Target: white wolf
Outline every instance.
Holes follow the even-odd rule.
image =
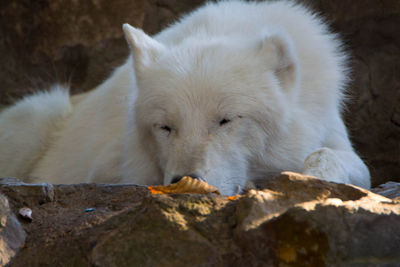
[[[342,96],[347,77],[346,58],[337,39],[318,18],[305,8],[290,2],[262,2],[224,1],[205,5],[153,37],[126,24],[123,29],[132,54],[123,66],[119,67],[106,81],[93,91],[70,98],[66,90],[56,88],[48,93],[39,93],[22,100],[0,114],[0,176],[30,177],[30,181],[42,181],[54,183],[107,182],[150,184],[175,182],[185,174],[202,179],[215,186],[225,195],[233,194],[250,179],[264,177],[283,170],[302,172],[327,180],[369,188],[370,184],[369,170],[353,150],[341,117]]]

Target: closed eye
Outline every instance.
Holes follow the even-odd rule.
[[[162,126],[159,128],[165,131],[170,133],[171,132],[171,128],[169,126],[166,125]]]
[[[225,118],[223,119],[219,122],[220,127],[221,126],[225,125],[231,121],[232,120],[226,119]]]

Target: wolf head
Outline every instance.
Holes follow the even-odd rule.
[[[161,172],[165,185],[178,180],[183,176],[189,175],[205,181],[217,187],[225,195],[237,193],[251,176],[251,166],[256,163],[261,164],[268,162],[265,151],[286,129],[287,122],[290,118],[287,106],[293,104],[297,90],[298,68],[293,46],[288,38],[282,34],[270,34],[247,40],[235,36],[207,38],[189,38],[174,46],[167,46],[150,37],[140,30],[125,24],[123,28],[133,55],[133,66],[138,88],[138,95],[134,105],[134,113],[136,126],[141,142]]]

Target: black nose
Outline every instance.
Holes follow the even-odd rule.
[[[188,176],[201,181],[205,181],[203,179],[199,177],[200,176],[194,173],[192,174],[182,175],[178,175],[174,176],[172,180],[171,179],[171,183],[176,183],[180,181],[183,177]]]

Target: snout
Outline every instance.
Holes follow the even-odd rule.
[[[176,175],[172,178],[171,183],[176,183],[180,181],[183,177],[188,176],[195,179],[202,181],[205,181],[205,179],[204,179],[197,174],[195,173],[191,173],[193,174],[177,175]]]

